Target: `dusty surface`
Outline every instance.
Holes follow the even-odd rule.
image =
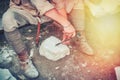
[[[75,37],[71,42],[70,48],[71,50],[71,54],[62,59],[58,61],[51,61],[47,59],[46,58],[39,55],[38,49],[37,47],[33,56],[33,60],[35,65],[40,73],[40,76],[36,79],[33,80],[116,80],[114,69],[114,67],[119,66],[120,64],[120,57],[119,50],[113,49],[108,49],[98,48],[98,47],[97,43],[93,43],[96,44],[97,49],[95,48],[94,48],[95,54],[96,55],[90,56],[89,56],[85,54],[80,52],[79,45],[79,43],[77,39]],[[41,41],[51,35],[57,36],[57,37],[61,38],[61,29],[58,29],[52,25],[51,26],[43,28],[41,31]],[[24,38],[27,37],[35,37],[35,33],[36,29],[35,27],[29,27],[29,29],[27,28],[22,28],[21,30],[22,32],[26,31],[28,31],[24,33]],[[34,47],[30,42],[31,42],[30,40],[26,40],[27,45],[31,48]],[[2,47],[4,45],[1,45],[1,46]],[[5,39],[3,38],[2,38],[3,40]],[[2,39],[1,42],[2,43]],[[96,46],[92,46],[94,47]],[[30,80],[29,78],[28,80]],[[33,40],[32,41],[33,43]]]
[[[117,52],[116,50],[110,49],[95,49],[95,55],[91,56],[89,56],[85,54],[80,52],[79,43],[78,41],[77,43],[77,39],[74,39],[70,46],[71,46],[71,55],[68,56],[60,60],[55,62],[47,60],[45,57],[39,56],[39,53],[35,54],[34,61],[37,67],[40,71],[41,76],[46,80],[116,80],[114,71],[114,67],[117,67],[115,66],[120,65],[120,56],[119,51]],[[52,31],[51,31],[51,32],[55,33]],[[96,42],[95,44],[97,44]]]
[[[86,17],[88,18],[86,28],[86,36],[89,43],[92,47],[94,50],[95,55],[91,56],[89,56],[81,52],[79,48],[79,42],[75,37],[71,42],[70,48],[71,50],[71,54],[58,61],[54,62],[47,59],[46,58],[39,55],[37,47],[33,56],[33,61],[38,70],[40,74],[40,76],[36,79],[32,79],[35,80],[116,80],[114,69],[116,66],[120,66],[120,49],[119,51],[120,43],[120,37],[119,39],[120,34],[120,30],[119,25],[115,25],[118,24],[119,24],[120,19],[119,14],[111,15],[104,16],[100,18],[93,18],[93,16],[91,16],[90,12],[87,13],[90,14]],[[52,35],[53,35],[60,38],[61,39],[62,34],[61,29],[57,29],[54,25],[50,25],[52,26],[46,27],[41,30],[41,36],[40,40],[41,42],[48,37]],[[34,40],[27,40],[24,38],[29,37],[34,37],[35,40],[35,38],[36,29],[37,28],[28,26],[28,28],[21,28],[21,30],[24,36],[23,38],[25,41],[28,47],[30,48],[35,47],[30,43],[34,41]],[[3,35],[3,32],[0,32],[0,51],[4,46],[8,46]],[[3,12],[3,6],[0,11],[0,15],[4,13],[5,9]],[[1,4],[0,6],[2,6],[2,1]],[[13,70],[15,71],[14,67]]]
[[[89,43],[92,47],[94,50],[95,55],[91,56],[89,56],[85,54],[80,52],[79,45],[79,41],[75,37],[71,42],[70,48],[71,50],[71,54],[60,60],[55,62],[49,60],[44,57],[40,56],[38,52],[38,49],[36,49],[33,59],[35,65],[40,73],[40,76],[36,79],[33,80],[116,80],[114,69],[116,66],[120,66],[120,49],[119,51],[120,43],[120,37],[119,25],[116,26],[116,24],[119,24],[119,14],[114,14],[116,15],[112,15],[104,16],[100,18],[94,18],[90,16],[88,18],[86,28],[86,36]],[[61,39],[62,37],[62,31],[53,25],[45,27],[45,25],[43,25],[44,29],[43,27],[41,31],[41,35],[40,42],[41,42],[48,37],[52,35],[53,37],[53,35]],[[23,38],[25,41],[28,47],[30,48],[34,47],[31,43],[35,40],[27,40],[24,38],[29,37],[35,37],[32,39],[35,39],[36,33],[36,27],[32,27],[28,26],[27,28],[21,28],[21,32],[22,32],[24,36]],[[0,35],[0,48],[1,48],[6,45],[5,38],[4,40],[3,32],[1,32]],[[13,70],[15,71],[14,67]]]

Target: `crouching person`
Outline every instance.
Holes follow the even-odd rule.
[[[33,64],[31,60],[30,58],[29,60],[29,52],[26,46],[22,40],[22,36],[21,33],[20,33],[18,28],[27,24],[37,25],[38,21],[37,17],[35,16],[46,16],[56,21],[63,26],[64,33],[64,37],[66,34],[67,38],[70,38],[75,36],[75,30],[73,26],[71,24],[67,19],[60,15],[54,7],[54,6],[50,4],[47,0],[10,0],[10,5],[9,9],[5,12],[2,18],[2,24],[4,28],[5,36],[10,45],[11,45],[18,56],[20,62],[20,66],[24,73],[23,74],[29,78],[35,78],[39,76],[39,73]]]
[[[50,0],[53,4],[60,14],[70,21],[76,30],[76,35],[79,41],[80,47],[81,52],[82,52],[88,55],[93,55],[94,53],[94,52],[91,47],[88,43],[85,36],[85,27],[84,29],[85,25],[85,14],[84,10],[85,12],[84,5],[84,1],[86,0]]]

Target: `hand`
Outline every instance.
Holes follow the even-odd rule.
[[[65,27],[63,27],[64,29],[63,33],[63,37],[62,41],[65,41],[63,44],[69,44],[69,40],[76,35],[76,33],[74,28],[71,24]],[[66,41],[66,40],[67,40],[68,41]]]

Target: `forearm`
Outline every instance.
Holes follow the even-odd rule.
[[[70,22],[62,15],[58,12],[57,11],[56,9],[52,9],[48,11],[44,14],[47,16],[56,21],[64,27],[65,26],[71,25],[70,24]]]
[[[63,9],[57,9],[57,10],[59,13],[60,14],[65,18],[67,19],[68,17],[67,18],[67,13],[65,9],[66,8],[61,8]]]
[[[67,13],[65,7],[65,0],[52,0],[52,3],[56,9],[59,13],[61,15],[65,18],[67,19]]]

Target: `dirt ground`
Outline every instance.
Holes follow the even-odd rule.
[[[41,77],[42,75],[42,80],[116,80],[115,72],[114,71],[114,67],[119,66],[120,64],[120,56],[119,51],[117,52],[116,50],[110,49],[94,49],[95,55],[91,56],[85,54],[80,51],[79,44],[78,40],[75,37],[72,42],[71,40],[71,54],[60,60],[55,62],[53,61],[47,60],[45,57],[39,56],[39,53],[36,53],[33,60],[37,68],[40,72]],[[53,35],[58,36],[58,37],[62,35],[59,35],[60,32],[56,30],[54,26],[51,26],[51,29],[49,26],[48,29],[52,36]],[[39,80],[39,77],[38,79],[35,80]]]
[[[90,56],[85,54],[81,52],[79,47],[79,43],[76,37],[71,41],[71,45],[68,46],[70,46],[71,54],[65,57],[64,58],[57,61],[53,61],[49,60],[42,56],[41,57],[38,51],[38,48],[35,49],[35,52],[33,56],[33,61],[38,70],[40,74],[41,75],[37,78],[32,80],[116,80],[115,72],[114,69],[115,67],[120,65],[120,57],[119,50],[113,49],[106,49],[96,47],[98,48],[93,48],[95,53],[93,56]],[[51,26],[47,26],[43,28],[42,28],[41,32],[41,36],[40,40],[41,42],[49,36],[53,35],[57,37],[61,38],[62,35],[61,30],[62,29],[58,29],[53,25],[49,25]],[[29,37],[34,37],[32,41],[33,42],[34,42],[36,30],[36,27],[30,27],[30,26],[27,28],[21,28],[21,32],[24,33],[24,38]],[[30,47],[29,48],[35,47],[31,44],[31,40],[26,40],[26,44]],[[93,43],[96,44],[97,46],[97,43]],[[5,39],[3,38],[2,38],[3,40]],[[43,26],[45,26],[44,24]],[[30,80],[29,78],[28,80]]]
[[[119,36],[120,36],[119,26],[115,24],[119,24],[120,15],[118,14],[104,16],[98,19],[99,18],[94,18],[90,16],[90,14],[86,17],[88,18],[87,20],[88,24],[86,26],[86,36],[89,44],[90,44],[94,51],[94,55],[92,56],[87,55],[81,52],[79,46],[79,42],[76,37],[72,39],[70,46],[69,46],[71,51],[70,55],[67,56],[57,61],[52,61],[47,59],[39,54],[38,49],[39,48],[35,48],[35,52],[33,56],[33,61],[38,70],[40,74],[41,75],[37,78],[32,80],[115,80],[116,80],[116,77],[114,69],[116,66],[120,66],[120,49],[119,51],[120,44],[120,40]],[[24,36],[23,38],[25,41],[28,47],[31,48],[36,47],[31,44],[31,43],[35,41],[36,31],[36,27],[30,26],[21,28],[21,34],[22,32]],[[53,37],[53,35],[61,39],[62,34],[61,29],[56,28],[54,25],[47,26],[45,27],[46,24],[42,27],[40,41],[41,42],[48,37],[52,35]],[[3,31],[0,31],[0,48],[7,45],[3,33]],[[3,12],[0,12],[0,18],[2,13],[6,10],[2,10],[4,9],[2,7],[0,11],[4,11]],[[33,37],[33,40],[27,40],[26,37],[29,38]],[[22,79],[16,79],[19,80],[26,80],[26,79],[20,78]],[[18,78],[17,75],[13,74],[16,78]],[[112,28],[111,26],[112,26],[116,27],[116,29]],[[14,61],[17,61],[15,58]],[[28,80],[30,80],[32,79],[27,79]],[[9,5],[7,4],[6,4],[7,6]],[[13,69],[14,71],[16,70],[14,69]],[[117,21],[115,20],[118,19]],[[103,24],[100,23],[105,23]],[[113,37],[111,38],[108,37]],[[5,0],[7,1],[9,0]]]
[[[36,26],[32,26],[24,27],[20,28],[21,32],[22,34],[23,32],[23,39],[28,47],[31,48],[35,48],[35,52],[33,56],[33,61],[38,70],[40,74],[41,75],[37,78],[32,80],[116,80],[116,77],[114,69],[115,67],[120,66],[120,49],[119,51],[120,43],[120,35],[119,26],[115,24],[119,24],[119,14],[114,14],[116,15],[112,15],[104,16],[100,18],[94,18],[90,16],[89,15],[86,21],[88,22],[86,26],[85,33],[86,31],[86,37],[89,44],[90,44],[94,51],[94,55],[92,56],[87,55],[81,52],[80,49],[79,41],[76,37],[71,40],[71,44],[69,45],[70,51],[71,49],[70,55],[67,56],[57,61],[52,61],[47,59],[39,54],[38,49],[38,47],[36,47],[31,43],[35,42],[36,30]],[[48,23],[42,25],[40,40],[40,45],[42,41],[50,36],[55,36],[59,38],[60,39],[62,39],[62,29],[58,27],[57,28],[54,24]],[[3,32],[0,32],[0,47],[4,46],[7,44],[4,37]],[[34,38],[32,39],[30,41],[30,38]],[[28,79],[26,80],[30,80],[32,79]],[[14,69],[13,69],[14,71],[16,70]],[[111,20],[112,18],[112,22]],[[115,18],[115,22],[114,20]]]

